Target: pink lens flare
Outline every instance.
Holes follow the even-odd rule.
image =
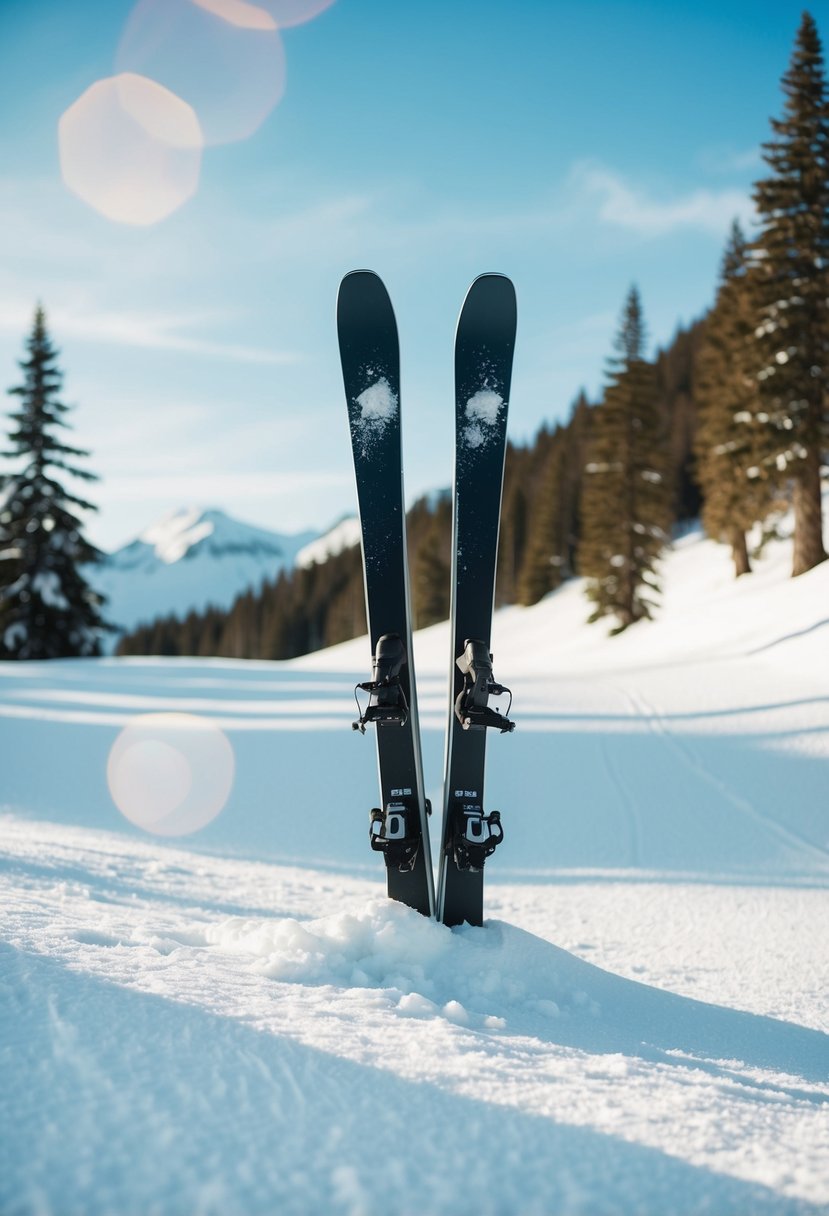
[[[151,713],[138,716],[121,731],[110,750],[107,767],[107,779],[113,801],[125,818],[145,831],[164,836],[183,836],[199,831],[214,819],[224,807],[232,789],[235,769],[234,752],[225,734],[211,719],[184,713]]]
[[[195,113],[186,103],[155,81],[132,74],[124,74],[95,82],[61,116],[58,126],[59,157],[64,184],[82,200],[112,221],[135,225],[150,225],[167,217],[196,193],[200,176],[202,134]]]
[[[189,104],[197,115],[207,146],[244,140],[253,134],[277,105],[284,93],[286,76],[284,50],[275,19],[261,6],[244,0],[139,0],[129,16],[115,56],[118,72],[134,72],[157,81]]]
[[[308,22],[333,5],[334,0],[259,0],[260,4],[275,21],[280,28],[287,28]]]

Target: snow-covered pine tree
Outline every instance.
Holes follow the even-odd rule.
[[[695,441],[698,475],[703,492],[703,521],[708,535],[730,544],[737,578],[751,570],[746,534],[755,523],[763,523],[775,508],[774,478],[763,452],[769,430],[755,375],[755,322],[750,288],[748,246],[739,224],[735,219],[723,255],[720,281],[715,305],[708,316],[698,358],[695,392],[698,408],[698,425]]]
[[[92,504],[63,488],[55,470],[90,482],[96,475],[77,467],[75,461],[89,453],[61,442],[56,430],[69,426],[64,418],[70,408],[59,399],[63,376],[57,365],[57,354],[47,331],[44,310],[38,306],[26,345],[26,357],[19,362],[24,382],[8,391],[19,400],[19,408],[11,414],[10,450],[2,454],[18,463],[17,471],[0,477],[0,656],[6,659],[42,659],[99,655],[102,632],[107,628],[100,614],[104,600],[88,583],[81,570],[100,559],[100,552],[85,539],[78,512],[96,509]]]
[[[826,439],[829,392],[829,99],[821,43],[814,19],[806,11],[799,28],[790,64],[781,82],[785,98],[783,119],[772,119],[773,137],[762,150],[771,175],[755,184],[754,197],[762,230],[754,244],[756,329],[759,388],[767,414],[767,457],[776,464],[779,478],[792,484],[795,521],[793,576],[805,572],[827,558],[822,539],[821,483],[820,478],[822,448]]]
[[[648,617],[659,589],[654,564],[668,541],[671,495],[668,483],[663,421],[660,415],[653,365],[644,359],[645,331],[639,292],[634,286],[627,297],[615,346],[618,355],[609,362],[609,380],[602,402],[595,411],[582,494],[582,533],[579,551],[579,570],[588,580],[587,595],[595,605],[590,621],[613,613],[618,620],[617,633],[643,617]]]

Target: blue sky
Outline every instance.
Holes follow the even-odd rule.
[[[276,531],[325,526],[355,504],[334,324],[334,302],[340,277],[357,266],[382,274],[397,310],[401,347],[407,496],[450,482],[452,463],[452,339],[458,309],[472,277],[490,269],[512,275],[519,295],[519,330],[511,407],[511,435],[527,440],[544,420],[563,418],[581,385],[596,395],[624,296],[633,281],[639,285],[654,348],[711,303],[724,236],[735,213],[750,219],[750,184],[762,171],[758,150],[781,106],[780,86],[802,10],[802,3],[630,3],[434,0],[405,5],[386,0],[339,0],[309,23],[282,31],[288,79],[281,103],[249,139],[204,150],[198,193],[170,217],[150,227],[119,226],[69,193],[61,179],[57,135],[58,118],[95,80],[111,76],[132,0],[0,0],[0,387],[17,383],[16,363],[36,300],[44,302],[62,358],[78,441],[92,449],[99,510],[89,534],[107,549],[128,539],[165,511],[190,503],[219,507]],[[811,7],[826,40],[829,14],[823,4]],[[205,97],[221,87],[205,74]]]

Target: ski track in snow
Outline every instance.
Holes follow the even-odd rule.
[[[665,713],[648,702],[640,690],[631,688],[624,693],[633,713],[641,718],[656,737],[663,739],[693,776],[709,785],[737,811],[755,821],[758,826],[770,836],[795,850],[802,850],[813,855],[817,861],[825,863],[829,858],[829,850],[821,848],[768,815],[763,813],[747,799],[734,791],[727,782],[721,779],[702,763],[690,745],[668,726]]]
[[[572,586],[533,609],[499,613],[493,650],[516,691],[519,731],[489,747],[489,802],[504,812],[506,842],[488,868],[485,928],[450,931],[382,898],[382,870],[365,845],[366,812],[374,797],[374,746],[349,731],[351,687],[368,663],[365,639],[289,664],[142,660],[0,666],[4,814],[0,816],[0,1211],[12,1213],[411,1213],[819,1213],[829,1206],[829,1088],[826,777],[829,770],[829,669],[818,628],[829,570],[788,582],[772,562],[753,575],[761,591],[746,614],[746,586],[702,578],[719,551],[691,541],[669,559],[665,620],[608,642],[582,622],[587,610]],[[137,715],[174,710],[201,714],[225,731],[236,755],[236,782],[226,809],[198,835],[173,844],[139,832],[118,817],[106,789],[106,760],[117,733]],[[426,774],[441,772],[447,627],[435,626],[416,639]],[[674,587],[699,586],[698,601],[670,607]]]

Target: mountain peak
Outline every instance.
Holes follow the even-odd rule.
[[[107,618],[122,629],[133,628],[137,623],[173,613],[183,617],[190,609],[203,610],[209,605],[227,609],[238,594],[250,588],[257,588],[267,579],[275,579],[281,570],[293,568],[297,553],[317,535],[309,531],[293,535],[274,532],[233,518],[219,509],[190,505],[169,512],[145,529],[134,540],[108,556],[103,564],[95,568],[92,581],[108,597]]]
[[[167,565],[182,559],[189,549],[214,533],[217,523],[228,518],[215,509],[203,509],[194,505],[170,512],[144,530],[138,538],[139,542],[152,547],[155,557]]]

